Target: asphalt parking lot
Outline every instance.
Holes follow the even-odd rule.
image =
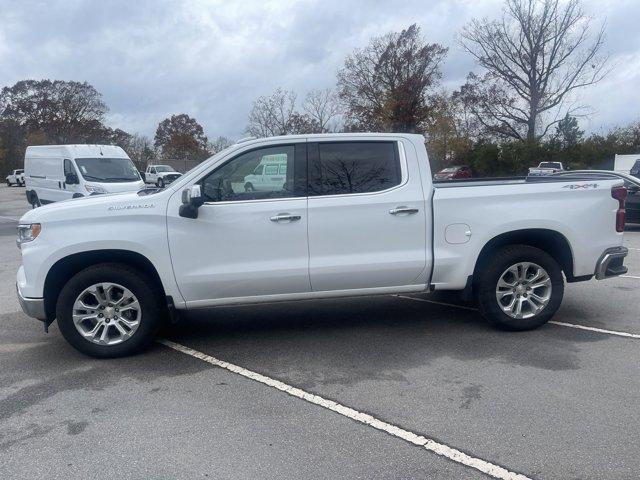
[[[54,324],[46,335],[40,323],[23,315],[15,297],[14,277],[21,258],[15,244],[16,221],[27,208],[23,188],[0,186],[0,478],[135,479],[212,478],[487,478],[484,471],[506,478],[637,478],[640,467],[640,227],[625,232],[629,271],[626,277],[569,285],[555,322],[535,331],[520,333],[497,332],[485,325],[476,310],[449,296],[382,297],[219,308],[188,315],[146,353],[126,359],[102,361],[84,357],[65,343]]]

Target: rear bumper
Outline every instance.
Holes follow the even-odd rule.
[[[628,248],[621,246],[609,248],[605,251],[597,262],[595,274],[596,279],[600,280],[612,277],[626,274],[628,272],[628,268],[623,265],[624,259],[628,253]]]
[[[16,289],[19,302],[24,313],[29,316],[45,322],[46,318],[44,303],[44,298],[27,298],[23,297],[21,293],[18,285],[16,283]]]

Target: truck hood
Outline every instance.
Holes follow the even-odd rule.
[[[140,195],[136,192],[128,192],[123,193],[104,194],[72,199],[49,204],[30,210],[21,217],[20,223],[44,223],[50,221],[78,219],[87,218],[104,217],[110,214],[133,214],[141,210],[154,209],[165,203],[167,196],[160,192],[148,195]]]

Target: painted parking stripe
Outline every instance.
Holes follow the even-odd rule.
[[[603,329],[576,324],[569,323],[557,321],[551,321],[547,322],[552,324],[574,328],[584,330],[607,334],[612,335],[637,339],[640,339],[640,334],[636,334],[632,333]]]
[[[640,276],[626,275],[622,275],[621,278],[625,278],[640,279]]]
[[[11,217],[1,216],[0,215],[0,219],[16,222],[20,220],[19,219]]]
[[[525,475],[509,471],[505,468],[467,454],[463,452],[434,440],[401,428],[372,416],[354,409],[305,391],[301,389],[244,368],[218,359],[180,344],[164,339],[159,339],[159,343],[185,354],[276,389],[295,397],[327,409],[358,422],[384,432],[456,462],[475,469],[494,478],[508,480],[531,480]]]
[[[570,323],[551,320],[547,323],[556,325],[600,333],[617,336],[636,339],[640,339],[640,334],[604,329],[577,324]],[[436,301],[401,295],[397,295],[397,297],[410,300],[419,301],[445,306],[468,310],[477,311],[477,308]]]

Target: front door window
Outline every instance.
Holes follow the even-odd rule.
[[[304,168],[296,168],[296,163],[304,162],[304,145],[284,145],[253,150],[242,154],[215,170],[201,181],[203,194],[206,202],[222,202],[285,198],[305,196]]]

